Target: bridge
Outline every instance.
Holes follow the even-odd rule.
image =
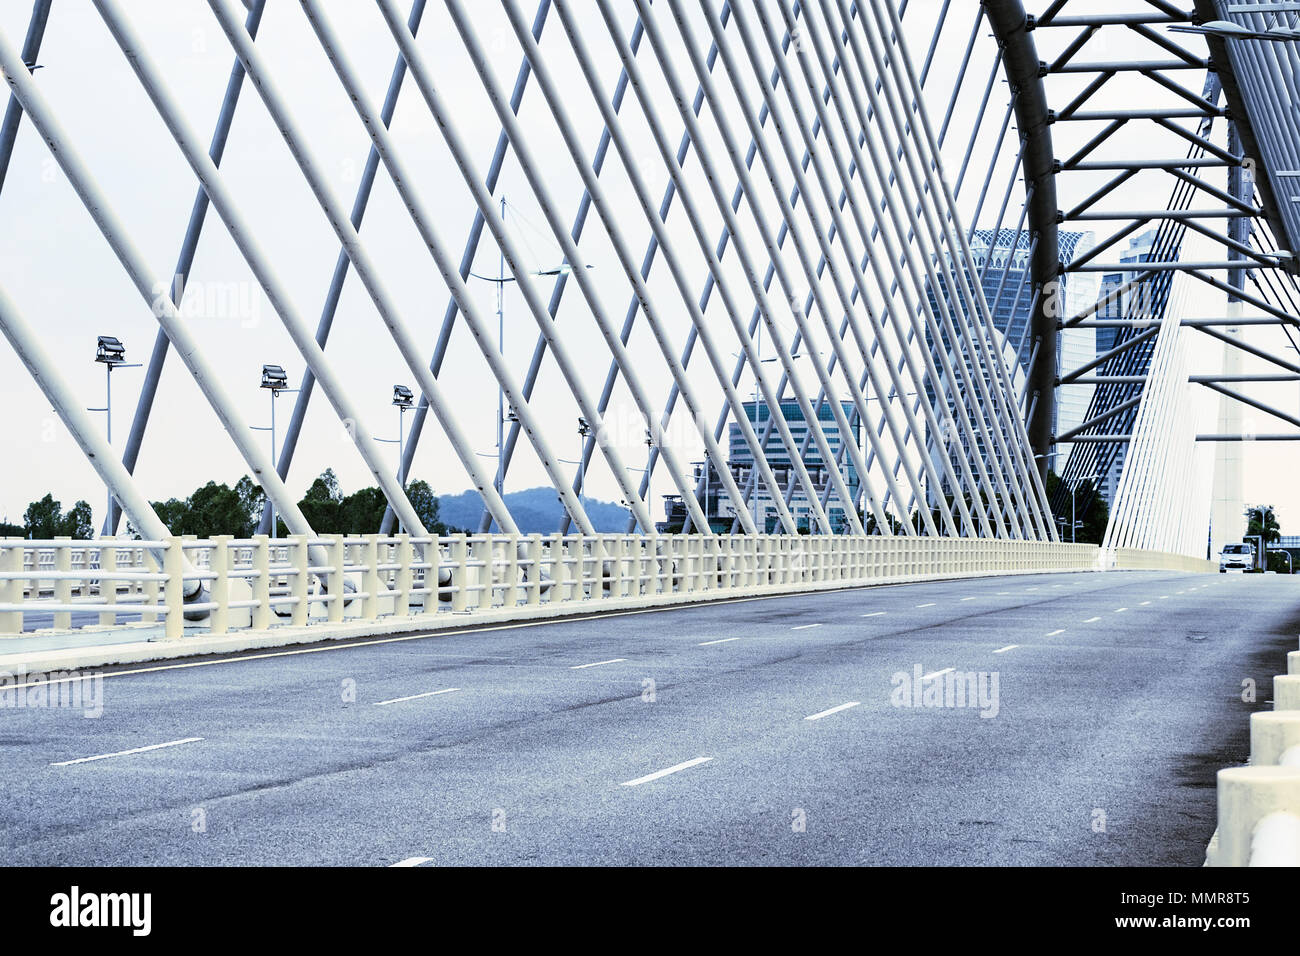
[[[0,538],[0,703],[24,741],[3,758],[32,788],[5,841],[24,862],[1177,863],[1300,863],[1300,653],[1289,577],[1217,575],[1220,546],[1242,540],[1246,477],[1266,449],[1300,438],[1284,389],[1299,380],[1300,217],[1295,3],[949,0],[406,2],[351,6],[198,0],[150,17],[117,0],[80,7],[39,0],[0,19],[0,68],[10,92],[0,137],[0,215],[9,223],[0,280],[6,404],[35,411],[6,423],[5,502],[28,490],[99,499],[91,537]],[[248,533],[192,534],[158,498],[242,470],[257,493]],[[318,468],[374,487],[376,526],[337,534],[301,494]],[[416,483],[474,491],[474,526],[448,532]],[[547,527],[506,487],[542,487],[557,506]],[[125,440],[112,442],[114,382],[135,404]],[[59,802],[74,776],[95,775],[95,797],[74,809]],[[432,790],[448,802],[437,828],[409,812]],[[303,834],[366,818],[329,848]],[[180,809],[213,826],[159,836]],[[194,797],[153,785],[160,773],[195,781]],[[617,502],[617,527],[592,515],[602,496]],[[235,808],[262,836],[217,822]]]

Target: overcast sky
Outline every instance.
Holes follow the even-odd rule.
[[[104,370],[92,362],[96,334],[118,335],[133,361],[146,363],[158,326],[30,124],[24,121],[0,200],[0,282],[60,361],[88,407],[103,406]],[[34,77],[159,279],[170,278],[195,193],[196,181],[91,3],[55,0]],[[246,83],[221,169],[303,321],[315,328],[339,246],[254,88]],[[268,393],[257,388],[262,363],[283,364],[295,385],[305,365],[214,210],[204,230],[182,312],[250,425],[269,424]],[[256,43],[339,201],[350,209],[370,142],[297,3],[270,3]],[[84,497],[102,518],[101,484],[8,346],[0,347],[0,399],[7,409],[0,455],[0,518],[20,522],[26,503],[50,491],[66,505]],[[170,357],[136,473],[150,499],[185,495],[209,478],[232,483],[248,469],[182,364]],[[234,55],[205,1],[135,0],[121,5],[195,132],[207,144]],[[381,169],[361,233],[404,320],[430,355],[449,295],[385,171]],[[326,353],[374,434],[396,438],[398,412],[389,404],[394,383],[416,384],[360,282],[349,276]],[[391,130],[449,252],[458,260],[475,206],[418,91],[408,77]],[[500,128],[442,1],[431,0],[417,38],[482,179]],[[497,388],[463,321],[457,326],[439,381],[491,473]],[[371,482],[364,464],[318,387],[287,484],[296,496],[325,467],[334,467],[346,491]],[[328,3],[329,17],[375,103],[381,102],[396,55],[393,39],[372,3]],[[534,81],[519,115],[568,224],[583,186]],[[563,256],[512,153],[501,176],[509,229],[535,270],[555,268]],[[1247,498],[1276,505],[1285,531],[1300,511],[1292,481],[1300,452],[1293,443],[1261,443],[1245,448]],[[566,93],[565,106],[590,160],[602,123],[554,10],[541,44]],[[556,322],[592,397],[598,396],[610,361],[588,305],[571,282]],[[977,9],[973,0],[953,0],[925,91],[936,129],[942,124]],[[997,48],[982,25],[943,149],[950,181],[959,171]],[[631,293],[606,229],[593,211],[581,244],[605,314],[620,327]],[[555,363],[547,357],[533,403],[560,458],[576,458],[578,409]],[[1008,90],[999,73],[959,201],[962,217],[972,216],[1005,116]],[[522,54],[497,3],[467,3],[500,83],[510,89]],[[412,472],[446,494],[468,488],[469,480],[431,415]],[[638,265],[650,234],[618,157],[612,152],[601,178]],[[504,299],[507,361],[521,379],[539,330],[517,289],[507,286]],[[629,90],[624,125],[657,207],[666,181],[640,104]],[[612,92],[619,59],[593,0],[574,0],[606,97]],[[641,316],[629,346],[658,415],[672,380]],[[648,286],[663,310],[674,352],[684,344],[690,321],[661,255]],[[643,467],[645,450],[630,393],[620,380],[610,408],[627,466]],[[646,94],[675,148],[683,128],[648,42],[637,57],[647,77]],[[1174,102],[1173,95],[1142,78],[1116,77],[1097,97],[1095,108]],[[120,448],[129,429],[144,369],[123,369],[114,374],[114,443]],[[697,295],[707,270],[679,200],[667,224]],[[904,19],[915,58],[925,58],[941,0],[912,0]],[[1171,190],[1168,176],[1143,173],[1114,198],[1142,209],[1163,206]],[[723,229],[694,152],[685,169],[711,246]],[[977,225],[993,227],[1015,153],[1014,122]],[[546,483],[535,453],[520,439],[506,490]],[[1085,47],[1091,57],[1166,58],[1139,37]],[[0,31],[10,46],[21,46],[31,5],[16,1],[0,4]],[[699,349],[688,374],[714,419],[722,398]],[[738,346],[717,293],[706,316],[729,363]],[[696,86],[665,4],[654,5],[689,94]],[[1097,131],[1093,124],[1055,126],[1057,156],[1067,155]],[[723,270],[748,322],[751,306],[735,251],[728,250]],[[1251,392],[1291,413],[1300,411],[1296,384],[1288,383]],[[601,498],[621,498],[608,466],[597,454],[588,490]],[[721,62],[716,69],[725,115],[743,144],[748,141]],[[1097,187],[1099,178],[1079,174],[1059,178],[1063,207]],[[704,123],[729,196],[735,182],[708,106]],[[702,445],[686,421],[670,432],[685,463],[700,458]],[[495,288],[473,279],[469,285],[494,336]],[[1206,288],[1189,297],[1189,314],[1220,315],[1225,304]],[[499,251],[485,232],[473,271],[496,275]],[[1034,35],[1049,60],[1074,34],[1044,29]],[[656,519],[672,485],[661,463],[649,504]],[[1184,155],[1178,140],[1134,144],[1148,156]],[[1065,103],[1085,80],[1053,78],[1048,96]],[[1194,347],[1197,370],[1216,370],[1221,357],[1203,341]],[[779,213],[764,178],[760,214],[775,224]],[[802,296],[808,288],[789,242],[783,252]],[[1274,329],[1246,336],[1279,352],[1286,344]],[[1024,190],[1016,182],[1004,225],[1014,228]],[[708,39],[696,0],[688,0],[697,44]],[[633,5],[616,0],[621,33],[632,32]],[[295,397],[284,395],[276,411],[282,432]],[[760,271],[767,265],[754,228],[748,241]],[[1199,92],[1202,77],[1183,71],[1175,76]],[[1092,12],[1125,4],[1074,1]],[[741,226],[754,227],[754,211],[742,203]],[[787,344],[795,328],[787,308],[782,319]],[[540,296],[550,297],[550,279],[536,279]],[[751,394],[754,380],[746,373],[739,390]],[[1261,421],[1256,431],[1287,430]],[[520,1],[530,23],[535,5]],[[743,58],[734,26],[729,39]]]

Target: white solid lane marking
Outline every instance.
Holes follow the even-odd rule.
[[[1011,644],[993,651],[993,653],[998,654],[1003,653],[1012,649],[1019,647],[1021,645],[1015,644]]]
[[[620,786],[632,787],[656,780],[668,775],[711,761],[713,757],[698,757],[693,759],[630,781],[623,782]]]
[[[130,755],[147,752],[203,740],[201,737],[190,737],[131,749],[118,752],[104,754],[53,763],[49,766],[66,766],[122,756]]]
[[[860,705],[860,702],[853,701],[845,703],[821,712],[804,717],[805,721],[815,721],[831,715]]]
[[[1046,635],[1048,637],[1052,637],[1064,633],[1065,629],[1058,629],[1051,632]]]
[[[386,700],[374,703],[375,706],[383,706],[395,703],[436,696],[461,690],[458,688],[448,688],[436,691],[428,692]]]
[[[1082,622],[1085,623],[1092,623],[1100,620],[1100,617],[1095,616]]]
[[[883,611],[878,611],[862,615],[862,617],[866,618],[885,615],[887,613]]]
[[[617,659],[613,659],[579,665],[570,666],[570,669],[583,669],[598,666],[626,661],[626,659],[619,658]]]
[[[422,857],[411,857],[390,865],[390,868],[409,867],[417,867],[428,862],[432,862],[432,858]]]
[[[930,603],[925,603],[917,605],[916,606],[917,609],[932,607],[936,606],[936,602],[928,602]]]
[[[822,625],[819,623],[810,624],[798,626],[792,628],[793,630],[797,630],[813,628],[817,627]]]
[[[708,641],[699,643],[697,646],[708,646],[740,640],[736,637]]]
[[[955,667],[950,666],[944,669],[923,675],[921,679],[926,680],[945,674],[949,672],[955,671]]]

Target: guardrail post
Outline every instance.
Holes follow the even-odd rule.
[[[3,546],[0,546],[0,571],[16,574],[21,574],[23,570],[24,550],[24,539],[13,537],[1,539]],[[5,602],[21,606],[24,600],[25,583],[23,579],[16,577],[0,583],[0,594]],[[0,612],[0,634],[11,635],[18,635],[22,633],[23,611]]]
[[[541,605],[541,594],[543,571],[543,537],[536,532],[527,536],[527,567],[528,585],[526,589],[526,604],[530,607],[535,607]]]
[[[363,569],[361,579],[361,589],[368,595],[362,602],[361,617],[366,620],[373,620],[378,617],[380,596],[384,588],[378,569],[379,559],[378,536],[371,534],[354,543],[360,550]]]
[[[1300,768],[1269,766],[1230,767],[1219,771],[1217,777],[1218,825],[1218,846],[1210,861],[1213,865],[1243,867],[1250,864],[1255,832],[1260,820],[1276,812],[1300,814]]]
[[[72,599],[72,581],[68,578],[56,578],[53,584],[53,596],[56,603],[61,604],[70,604]],[[67,547],[57,547],[54,552],[54,567],[56,572],[71,572],[71,550]],[[71,613],[67,611],[58,611],[53,614],[53,628],[60,630],[71,629]],[[56,537],[55,542],[67,542],[72,539],[68,537]]]
[[[230,535],[219,535],[212,539],[212,546],[209,552],[209,569],[215,576],[210,583],[210,601],[218,606],[209,611],[209,633],[213,635],[227,634],[229,627],[229,619],[230,583],[229,574],[231,563]]]
[[[491,609],[494,599],[494,569],[495,549],[492,536],[473,537],[470,542],[471,556],[475,560],[480,588],[477,593],[478,608],[482,610]]]
[[[506,549],[502,595],[503,608],[515,608],[518,604],[519,592],[520,565],[518,558],[518,551],[520,543],[519,536],[511,534],[506,539]]]
[[[291,543],[292,563],[295,573],[290,576],[290,593],[296,600],[293,606],[291,621],[292,625],[298,627],[306,626],[309,621],[310,560],[307,535],[292,535],[288,538]]]
[[[159,604],[160,590],[158,581],[150,579],[142,582],[140,590],[142,598],[142,607],[155,607]],[[162,572],[163,568],[158,562],[152,550],[142,550],[139,566],[143,571],[150,573],[157,573]],[[144,610],[141,615],[141,622],[146,623],[156,623],[159,615],[154,611]]]
[[[253,630],[265,630],[270,627],[271,619],[270,592],[270,557],[269,538],[265,535],[258,535],[253,538],[253,547],[250,570],[254,573],[250,580],[252,597],[256,602],[252,609],[251,624]]]
[[[413,584],[413,571],[412,567],[414,550],[409,533],[403,532],[396,535],[396,543],[392,549],[395,562],[398,566],[394,576],[394,590],[393,595],[395,616],[406,617],[410,615],[411,595]],[[437,570],[436,567],[425,575],[436,584]],[[436,555],[437,551],[436,545],[429,545],[426,551]]]
[[[344,620],[346,589],[346,543],[345,536],[341,534],[326,535],[328,542],[326,547],[330,568],[327,574],[327,592],[332,598],[328,604],[327,619],[328,623],[338,623]]]
[[[449,552],[450,559],[453,563],[451,585],[452,589],[451,604],[453,612],[461,612],[467,610],[468,593],[467,588],[469,575],[468,562],[468,539],[464,533],[459,533],[452,536]]]
[[[181,537],[173,535],[167,538],[163,564],[163,572],[166,576],[164,595],[167,612],[164,629],[165,638],[170,641],[183,638],[184,628],[183,610],[184,606],[184,562]]]
[[[1300,712],[1276,710],[1252,713],[1250,717],[1251,766],[1286,765],[1300,767]]]
[[[565,543],[564,536],[558,532],[547,536],[545,553],[549,561],[549,575],[552,582],[547,594],[547,604],[570,600],[571,592],[569,583],[570,578],[564,561],[565,553]]]
[[[1300,675],[1278,675],[1273,678],[1274,711],[1300,711]]]
[[[102,538],[99,543],[99,567],[101,572],[99,588],[99,599],[101,604],[117,604],[117,580],[111,577],[105,578],[104,573],[112,574],[117,569],[117,552],[114,538]],[[113,626],[116,622],[116,614],[110,610],[99,613],[98,621],[101,626]]]

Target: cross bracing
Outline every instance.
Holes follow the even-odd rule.
[[[298,533],[310,533],[295,497],[321,459],[326,415],[336,421],[325,461],[349,456],[389,500],[385,527],[424,532],[404,487],[413,475],[435,473],[440,491],[472,486],[484,502],[480,529],[517,530],[503,489],[546,483],[563,505],[562,530],[594,531],[581,495],[615,497],[628,509],[628,531],[655,535],[665,496],[681,509],[681,529],[1056,539],[1042,478],[1060,440],[1072,443],[1066,477],[1094,469],[1137,418],[1154,341],[1138,313],[1051,315],[1059,274],[1098,271],[1123,238],[1163,222],[1142,278],[1158,291],[1175,267],[1217,289],[1236,289],[1289,318],[1294,294],[1269,200],[1208,178],[1240,169],[1243,156],[1213,139],[1226,134],[1218,86],[1196,39],[1166,31],[1195,18],[1164,3],[1116,3],[1121,13],[1073,15],[1058,1],[1030,21],[1018,3],[691,2],[394,3],[346,11],[311,0],[275,8],[223,0],[176,5],[171,39],[137,8],[106,0],[79,9],[46,1],[0,25],[4,72],[12,94],[0,144],[5,192],[29,190],[9,156],[53,161],[82,210],[140,295],[132,328],[155,339],[115,482],[149,483],[151,424],[172,350],[216,419],[192,414],[193,456],[239,461],[267,491],[270,508]],[[80,130],[75,79],[57,44],[94,35],[153,156],[187,172],[192,199],[174,213],[183,241],[170,278],[139,251],[158,244],[110,168],[113,149]],[[277,460],[268,460],[246,406],[207,359],[206,331],[183,315],[184,288],[238,272],[270,310],[266,325],[239,333],[248,354],[292,355],[302,376]],[[389,378],[411,382],[418,401],[396,463],[364,388]],[[1124,322],[1112,355],[1086,369],[1060,366],[1057,333],[1106,321]],[[265,158],[303,240],[290,253],[239,162],[250,150]],[[183,28],[204,32],[211,103],[194,94],[173,43]],[[1086,421],[1056,435],[1055,389],[1096,379]],[[1102,103],[1107,82],[1131,72],[1166,99],[1147,110]],[[1121,187],[1139,174],[1172,180],[1165,209],[1119,208]],[[1220,236],[1224,263],[1250,258],[1252,271],[1179,260],[1183,233]],[[1159,157],[1104,153],[1140,125],[1179,145]],[[1106,31],[1125,31],[1152,48],[1145,60],[1091,58]],[[32,293],[4,303],[11,338],[31,329]],[[1260,99],[1244,54],[1234,56],[1233,97]],[[1045,134],[1087,125],[1089,138],[1065,156]],[[1062,232],[1114,229],[1078,257]],[[1262,126],[1269,183],[1282,134]],[[344,151],[356,174],[342,191],[330,170]],[[975,254],[994,235],[1025,256]],[[1025,53],[1029,37],[1047,51],[1043,77]],[[995,317],[1023,309],[1015,342]],[[223,272],[204,275],[206,248],[219,247]],[[312,250],[325,282],[291,259]],[[310,91],[294,71],[312,63]]]

